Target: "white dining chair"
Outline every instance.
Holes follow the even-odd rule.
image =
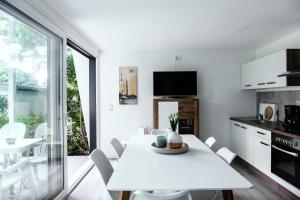
[[[106,187],[109,180],[114,170],[110,162],[104,153],[99,149],[95,149],[89,156],[89,157],[94,163],[98,169],[99,172],[102,178],[102,180],[105,186],[105,197],[102,199],[113,200],[118,200],[120,195],[120,192],[114,191],[108,191]]]
[[[210,148],[215,144],[216,140],[214,137],[209,137],[205,142],[206,145]]]
[[[192,200],[192,198],[189,192],[190,191],[181,191],[166,193],[152,193],[140,191],[135,191],[131,196],[130,200]]]
[[[124,149],[123,145],[121,143],[117,138],[113,138],[110,143],[111,143],[111,144],[115,151],[118,157],[118,159],[120,159],[123,153]]]
[[[26,129],[26,128],[25,124],[18,122],[12,122],[4,125],[0,130],[0,139],[11,138],[16,138],[18,140],[23,139],[25,135]]]
[[[234,159],[237,155],[231,151],[226,147],[223,147],[216,152],[223,160],[224,160],[230,165]]]
[[[166,135],[170,133],[170,130],[168,129],[152,129],[150,134],[153,135]]]
[[[45,141],[44,143],[38,146],[33,149],[33,156],[30,157],[30,162],[33,167],[35,177],[37,178],[35,179],[39,179],[38,176],[38,165],[44,164],[47,163],[48,159],[48,156],[47,145]],[[35,132],[35,138],[40,139],[46,139],[47,135],[47,123],[45,122],[38,125]]]
[[[1,169],[0,170],[0,200],[9,199],[8,197],[10,188],[15,187],[19,182],[19,187],[14,199],[18,199],[19,196],[22,189],[27,188],[30,190],[31,199],[36,199],[36,191],[33,179],[33,175],[31,170],[29,168],[29,162],[27,158],[23,158],[14,164],[6,167],[7,168]]]

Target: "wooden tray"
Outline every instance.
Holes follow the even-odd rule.
[[[175,154],[179,154],[187,152],[189,148],[188,144],[184,143],[183,143],[181,148],[176,149],[164,148],[158,148],[157,149],[156,144],[154,141],[150,146],[153,151],[160,154],[166,154],[170,155]]]

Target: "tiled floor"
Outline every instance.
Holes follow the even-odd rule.
[[[104,185],[101,178],[100,174],[97,168],[94,166],[91,170],[80,183],[71,193],[67,199],[70,200],[98,200],[103,199],[104,193]],[[117,162],[116,160],[111,160],[112,165],[116,167]]]
[[[67,157],[68,167],[68,178],[72,177],[76,172],[77,171],[79,170],[81,166],[83,166],[86,161],[88,161],[88,156],[69,156]]]

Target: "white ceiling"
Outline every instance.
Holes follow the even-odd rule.
[[[191,50],[220,48],[256,48],[271,41],[300,29],[300,0],[122,0],[44,0],[76,28],[98,46],[100,49],[107,50],[115,49],[120,50]]]

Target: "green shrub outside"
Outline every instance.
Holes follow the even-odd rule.
[[[17,117],[16,121],[19,122],[24,123],[26,127],[25,139],[26,138],[34,138],[35,136],[35,132],[38,125],[44,122],[46,122],[46,115],[41,113],[39,114],[33,114],[25,116],[17,116]]]

